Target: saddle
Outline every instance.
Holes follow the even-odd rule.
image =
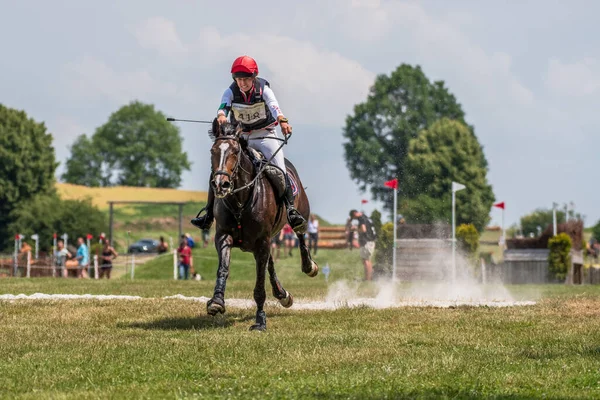
[[[276,198],[279,199],[285,195],[286,185],[286,175],[289,180],[292,187],[294,196],[296,196],[298,192],[296,181],[293,175],[288,172],[285,176],[283,172],[280,168],[273,165],[269,165],[264,168],[263,172],[271,184],[275,192]],[[267,162],[267,160],[262,153],[252,148],[248,147],[247,149],[250,157],[257,170],[263,167]]]

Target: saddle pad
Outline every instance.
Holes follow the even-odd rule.
[[[287,175],[290,181],[290,184],[293,191],[293,195],[296,196],[299,192],[299,191],[295,176],[289,172],[287,172]]]
[[[291,174],[288,170],[287,175],[290,181],[293,193],[294,196],[298,195],[299,191],[299,190],[296,178],[292,172]],[[255,149],[253,148],[248,147],[248,150],[255,160],[262,161],[266,161],[263,154]]]

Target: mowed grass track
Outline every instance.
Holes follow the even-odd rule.
[[[600,287],[522,286],[509,288],[521,300],[535,295],[538,305],[518,308],[406,308],[382,310],[363,308],[328,311],[301,311],[268,306],[268,332],[248,332],[254,318],[254,309],[228,309],[225,315],[214,318],[205,315],[205,304],[180,300],[166,300],[161,297],[180,293],[190,296],[210,296],[215,277],[206,275],[207,281],[135,280],[94,281],[38,279],[0,280],[0,293],[81,293],[139,295],[148,299],[135,301],[30,301],[0,302],[0,398],[238,398],[245,399],[328,398],[600,398]],[[301,275],[297,258],[283,260],[277,265],[285,287],[299,299],[325,296],[327,288],[322,276],[312,279]],[[227,297],[252,298],[253,275],[248,255],[235,254],[239,260],[228,283]],[[355,264],[357,252],[338,254],[348,264],[338,265],[333,253],[319,252],[321,266],[327,258],[339,277],[361,276],[360,265]],[[364,292],[372,291],[371,285],[361,284]],[[149,268],[161,268],[159,261]]]

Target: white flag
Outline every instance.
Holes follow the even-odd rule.
[[[452,191],[455,192],[466,188],[466,186],[462,184],[456,182],[452,182]]]

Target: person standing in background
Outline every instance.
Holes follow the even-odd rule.
[[[318,246],[318,240],[319,222],[316,218],[314,214],[311,214],[308,223],[308,236],[309,234],[308,242],[308,246],[310,251],[315,255],[317,254]]]

